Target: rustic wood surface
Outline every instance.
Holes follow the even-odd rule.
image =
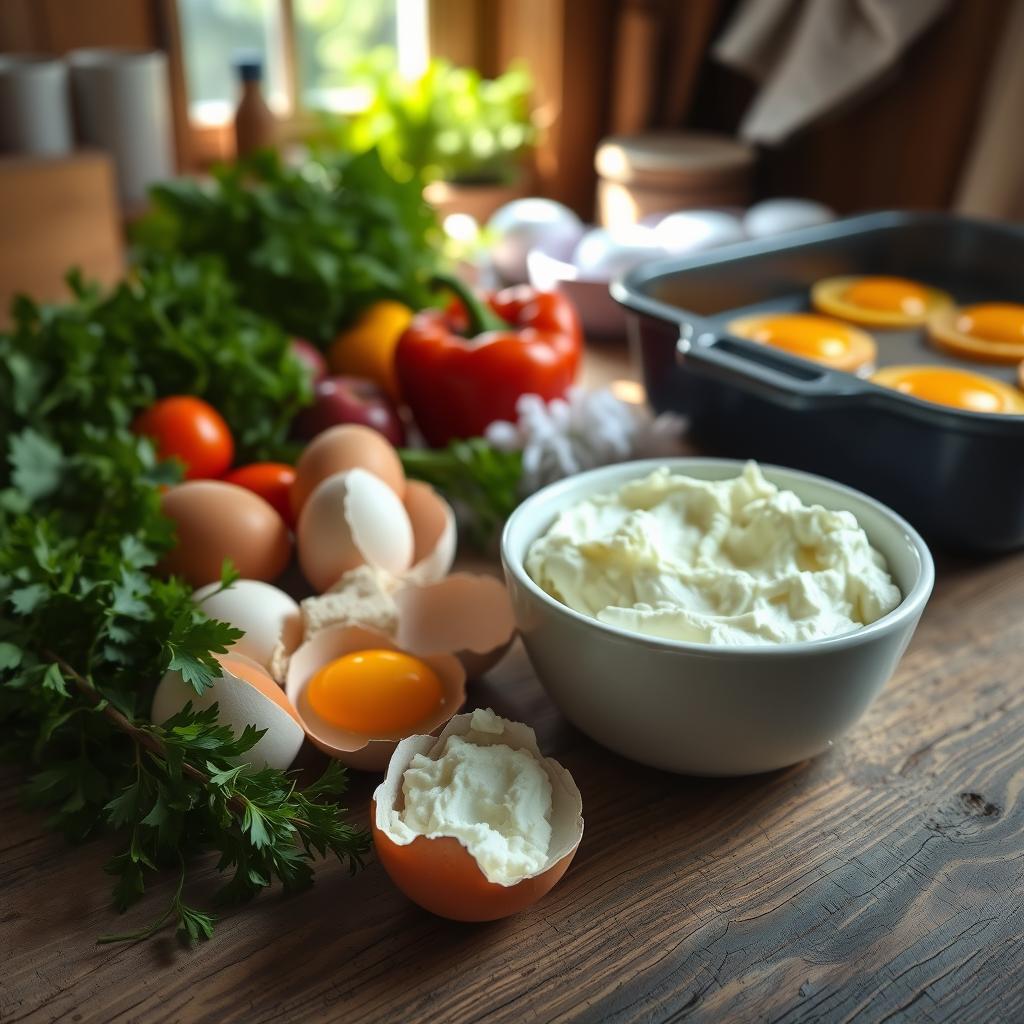
[[[896,676],[859,725],[824,757],[770,775],[734,780],[687,779],[636,766],[603,750],[569,726],[551,706],[519,648],[471,692],[473,701],[535,725],[543,748],[571,769],[583,793],[586,832],[575,861],[561,884],[542,903],[515,919],[469,927],[434,918],[404,900],[375,862],[355,878],[336,865],[322,865],[315,888],[294,898],[271,894],[220,919],[213,941],[188,951],[168,936],[127,946],[96,946],[96,935],[142,924],[146,909],[119,919],[109,909],[104,842],[70,850],[19,807],[10,773],[0,785],[0,1021],[341,1022],[709,1021],[986,1022],[1024,1020],[1024,555],[989,561],[940,559],[936,592]],[[349,798],[354,815],[365,819],[373,779],[357,777]],[[625,360],[615,353],[591,361],[592,380],[619,375]]]

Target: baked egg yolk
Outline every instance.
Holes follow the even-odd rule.
[[[419,659],[401,652],[388,650],[364,650],[342,656],[324,665],[310,680],[307,697],[313,712],[329,725],[374,738],[408,734],[444,704],[444,693],[441,679],[431,666]]]
[[[741,318],[729,324],[728,329],[733,333],[748,340],[771,346],[836,369],[854,371],[874,362],[876,347],[874,340],[862,330],[828,317],[805,313],[785,314],[764,314]]]
[[[892,366],[881,369],[871,377],[873,382],[926,401],[976,412],[1024,414],[1024,393],[999,381],[970,371],[940,366]]]
[[[947,311],[942,315],[936,315],[929,323],[931,338],[935,345],[959,355],[982,360],[1011,363],[1024,359],[1024,305],[1012,303],[985,303]]]
[[[895,276],[844,276],[824,279],[815,283],[812,289],[812,305],[820,312],[856,323],[883,328],[909,327],[924,323],[933,310],[947,308],[951,305],[951,298],[945,293],[906,278]]]

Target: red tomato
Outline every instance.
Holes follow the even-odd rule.
[[[255,463],[235,469],[223,477],[224,481],[248,489],[261,497],[275,509],[290,527],[294,528],[295,522],[289,495],[297,473],[294,467],[280,463],[264,462]]]
[[[153,438],[159,455],[163,459],[175,457],[182,461],[186,467],[185,478],[190,479],[218,477],[230,467],[234,454],[234,443],[229,427],[221,415],[209,403],[193,396],[173,396],[158,401],[138,416],[133,425],[134,432]]]

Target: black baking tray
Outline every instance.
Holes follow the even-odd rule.
[[[1024,302],[1024,228],[933,213],[884,212],[855,217],[761,241],[741,243],[688,260],[661,261],[638,268],[612,286],[612,295],[627,309],[630,342],[638,356],[650,402],[657,411],[674,410],[691,418],[691,436],[700,447],[723,454],[760,459],[816,472],[860,489],[896,509],[936,544],[953,548],[998,552],[1024,547],[1024,416],[979,413],[932,404],[729,334],[724,324],[743,312],[810,310],[809,291],[815,281],[835,275],[874,274],[903,276],[947,290],[958,304],[987,301]],[[1013,383],[1017,367],[957,359],[930,346],[923,331],[875,331],[879,366],[907,363],[952,363]]]

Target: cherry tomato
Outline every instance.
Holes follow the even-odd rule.
[[[234,454],[234,443],[229,427],[221,415],[209,403],[193,396],[172,396],[160,400],[137,417],[133,425],[134,432],[150,437],[155,441],[159,456],[164,459],[174,457],[182,461],[186,467],[185,478],[190,479],[218,477],[230,467]]]
[[[297,473],[293,467],[282,463],[263,462],[250,464],[233,470],[223,477],[224,481],[248,489],[261,497],[273,507],[290,527],[294,528],[295,522],[289,495]]]

